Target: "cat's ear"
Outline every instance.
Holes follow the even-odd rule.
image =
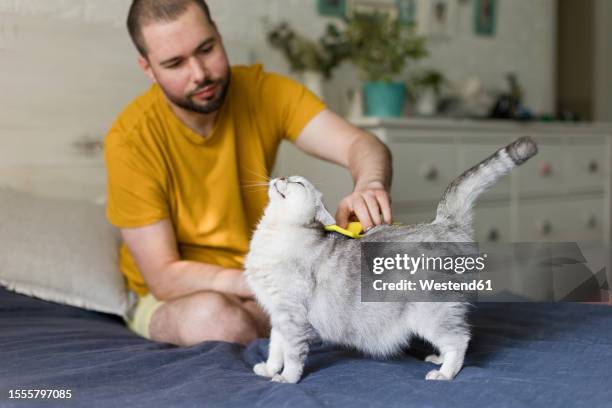
[[[325,226],[328,225],[332,225],[336,223],[335,219],[334,218],[328,211],[323,204],[324,203],[319,202],[316,207],[315,218],[315,220]]]

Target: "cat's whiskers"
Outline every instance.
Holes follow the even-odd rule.
[[[247,190],[252,191],[265,191],[269,188],[267,184],[263,185],[243,185],[242,187]]]
[[[263,173],[259,173],[255,171],[252,169],[245,167],[242,168],[252,175],[256,177],[257,178],[253,181],[268,181],[268,183],[271,179],[269,176],[267,171],[263,165],[261,165],[263,170]]]
[[[246,183],[240,184],[244,187],[261,186],[269,186],[269,183],[257,182],[254,182],[250,183]]]

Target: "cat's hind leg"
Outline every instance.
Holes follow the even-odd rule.
[[[268,357],[267,361],[259,363],[254,366],[253,370],[257,375],[269,378],[271,378],[278,374],[283,367],[284,351],[284,340],[280,332],[272,327],[270,340]]]
[[[439,369],[430,371],[425,378],[429,380],[452,380],[462,368],[465,354],[470,338],[469,328],[465,320],[466,310],[465,304],[459,303],[442,303],[438,304],[430,303],[416,304],[408,316],[409,326],[413,333],[431,344],[439,351],[438,355],[427,356],[426,361],[442,365]],[[427,319],[422,317],[427,315]]]
[[[433,355],[426,358],[426,360],[437,364],[441,363],[441,367],[436,370],[432,370],[424,377],[428,380],[452,380],[461,369],[463,365],[465,353],[469,342],[469,336],[462,333],[448,333],[435,338],[428,337],[427,340],[439,349],[440,356]]]

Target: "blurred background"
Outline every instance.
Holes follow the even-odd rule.
[[[324,99],[330,108],[380,137],[394,151],[394,214],[402,222],[425,222],[433,215],[436,203],[449,181],[514,138],[528,133],[540,141],[541,154],[484,196],[478,207],[476,226],[478,239],[490,241],[551,241],[574,240],[610,243],[611,226],[612,92],[612,0],[208,0],[233,64],[263,63],[267,70],[286,74],[302,82]],[[136,63],[137,56],[124,27],[130,0],[0,0],[0,184],[43,195],[103,200],[105,177],[100,144],[121,109],[149,86]],[[277,173],[300,173],[319,183],[332,213],[338,200],[353,188],[347,171],[306,157],[284,145],[277,163]]]

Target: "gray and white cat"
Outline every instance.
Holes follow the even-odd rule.
[[[355,348],[373,356],[389,357],[407,346],[412,336],[418,336],[429,342],[439,351],[439,355],[430,355],[426,360],[442,366],[429,372],[425,378],[432,380],[451,380],[461,370],[470,335],[466,320],[467,304],[462,302],[387,302],[361,303],[360,275],[360,242],[473,242],[472,209],[476,198],[499,178],[537,153],[537,145],[530,137],[522,137],[464,173],[450,184],[438,205],[436,218],[430,223],[405,226],[380,225],[372,229],[360,240],[349,239],[325,232],[322,226],[336,223],[321,202],[321,194],[303,177],[277,178],[269,183],[269,203],[253,237],[246,261],[246,278],[260,303],[270,316],[272,326],[268,360],[254,366],[254,372],[278,382],[296,383],[300,380],[311,340],[318,335],[322,340]]]

